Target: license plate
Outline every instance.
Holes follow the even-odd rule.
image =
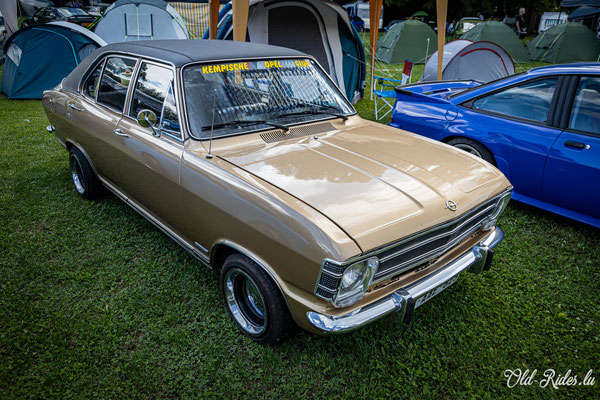
[[[415,308],[417,308],[425,303],[440,293],[453,284],[457,281],[459,275],[457,275],[435,288],[426,293],[422,296],[417,299],[415,303]]]

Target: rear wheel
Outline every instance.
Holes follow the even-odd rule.
[[[275,344],[283,337],[291,322],[289,311],[281,293],[276,285],[267,273],[253,261],[243,255],[233,254],[226,259],[221,272],[221,288],[226,307],[232,318],[242,332],[256,342],[262,344]]]
[[[75,188],[80,197],[90,200],[98,197],[102,190],[102,186],[87,159],[80,150],[73,146],[69,153],[69,163],[72,180]]]
[[[486,147],[479,143],[473,140],[466,138],[459,137],[461,138],[454,138],[447,142],[447,144],[467,152],[485,160],[491,164],[496,165],[494,158],[490,151]]]

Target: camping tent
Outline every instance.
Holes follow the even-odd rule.
[[[515,33],[506,25],[500,22],[494,21],[487,21],[474,27],[460,37],[461,39],[465,39],[473,41],[489,41],[499,45],[508,52],[515,61],[520,63],[529,62],[530,60],[526,49]]]
[[[581,24],[571,22],[556,25],[540,34],[528,44],[528,48],[533,60],[545,61],[555,63],[560,63],[584,61],[596,61],[600,54],[600,43],[592,31],[587,27]]]
[[[40,99],[43,91],[55,87],[66,76],[88,55],[97,48],[106,44],[103,40],[91,32],[75,24],[64,22],[52,22],[54,23],[28,26],[18,31],[9,38],[5,44],[4,50],[6,54],[5,64],[3,69],[0,89],[9,99]]]
[[[349,20],[348,16],[342,7],[329,0],[291,0],[283,2],[265,2],[261,0],[251,0],[248,16],[247,40],[251,42],[270,44],[295,49],[312,55],[339,86],[348,99],[356,101],[362,98],[366,73],[364,49],[361,39]],[[232,15],[230,2],[219,13],[219,28],[217,39],[233,39]],[[205,38],[209,35],[207,30]]]
[[[483,41],[477,42],[473,42],[466,40],[456,40],[446,44],[444,48],[442,80],[475,80],[483,82],[487,82],[514,74],[514,64],[509,54],[502,48],[494,43]],[[421,81],[433,81],[437,80],[437,64],[438,60],[437,51],[429,59],[425,66]]]
[[[183,20],[176,10],[163,0],[118,0],[108,8],[103,17],[96,26],[95,33],[109,43],[155,39],[185,39],[189,37],[187,29]]]
[[[376,58],[384,63],[397,64],[402,63],[407,59],[415,63],[425,63],[427,57],[437,49],[437,38],[435,33],[426,23],[416,20],[405,20],[391,27],[381,38],[377,47]]]

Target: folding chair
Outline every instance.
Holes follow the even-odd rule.
[[[405,60],[401,80],[379,77],[374,77],[374,88],[373,92],[375,96],[375,116],[376,120],[384,119],[392,110],[395,102],[396,96],[394,88],[400,83],[401,86],[411,82],[412,76],[412,68],[413,64],[409,60]],[[380,113],[386,110],[385,114],[380,116]]]

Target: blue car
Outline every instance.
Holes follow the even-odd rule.
[[[484,84],[472,81],[432,82],[396,87],[397,98],[392,115],[391,126],[417,133],[462,149],[495,165],[507,176],[514,186],[513,199],[600,228],[600,63],[580,63],[544,67]]]

